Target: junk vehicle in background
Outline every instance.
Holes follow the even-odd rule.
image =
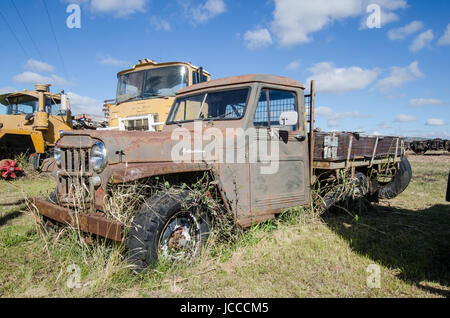
[[[139,270],[153,264],[163,256],[176,260],[182,257],[194,257],[208,237],[212,218],[207,206],[201,204],[185,205],[192,197],[192,185],[206,174],[213,178],[214,200],[223,206],[223,215],[232,215],[237,225],[244,228],[274,218],[290,207],[310,206],[313,186],[319,185],[327,191],[322,194],[322,205],[326,210],[341,199],[341,186],[349,177],[355,189],[355,195],[373,200],[394,198],[408,186],[412,175],[411,167],[405,155],[403,140],[399,137],[381,136],[372,137],[356,133],[331,133],[314,131],[314,86],[312,82],[311,95],[305,95],[303,85],[296,80],[272,75],[246,75],[210,81],[187,87],[178,92],[162,132],[73,131],[63,135],[57,144],[56,152],[57,168],[54,174],[57,180],[57,189],[51,200],[33,199],[37,210],[46,220],[74,225],[82,231],[117,241],[125,242],[129,259]],[[125,224],[106,216],[105,195],[113,195],[112,188],[116,185],[146,184],[150,180],[168,181],[163,191],[149,193],[144,201],[131,207],[134,211],[131,226],[127,232]],[[207,160],[203,157],[212,138],[205,138],[180,146],[180,135],[188,135],[191,141],[213,127],[215,133],[224,136],[223,145],[218,137],[217,156]],[[261,152],[252,153],[252,149],[265,143],[278,150],[278,156],[272,158]],[[187,155],[200,155],[199,160],[174,160],[174,154]],[[178,184],[188,184],[182,191],[171,191]],[[76,191],[79,184],[84,190],[81,196]],[[241,135],[242,131],[255,131],[252,135]],[[276,170],[267,173],[274,165]],[[240,150],[244,152],[238,161]]]
[[[180,62],[174,62],[158,63],[152,60],[145,59],[138,61],[140,62],[131,69],[125,70],[118,73],[118,82],[116,99],[110,100],[106,100],[103,106],[105,117],[109,118],[109,130],[146,131],[160,131],[167,117],[176,95],[179,90],[185,87],[210,80],[210,74],[201,67],[194,66],[190,63]]]
[[[69,131],[75,129],[95,129],[107,126],[105,119],[98,116],[84,114],[72,116],[69,97],[64,92],[58,93],[50,92],[50,84],[35,84],[35,91],[25,90],[0,95],[0,106],[4,108],[0,118],[0,169],[1,177],[7,179],[13,179],[22,172],[22,168],[18,166],[17,161],[13,159],[19,155],[24,154],[28,155],[30,166],[36,170],[48,170],[48,165],[52,164],[54,146],[59,138],[62,131]]]
[[[450,140],[445,140],[438,138],[434,139],[428,140],[414,140],[408,141],[406,145],[408,150],[410,150],[419,155],[426,154],[442,154],[446,152],[450,152]]]
[[[37,170],[43,160],[53,155],[52,150],[59,138],[59,132],[63,130],[71,130],[73,127],[69,98],[63,93],[54,93],[50,92],[50,85],[37,84],[34,91],[25,90],[17,92],[0,95],[0,107],[6,107],[3,115],[0,115],[0,159],[6,160],[0,166],[5,168],[7,164],[10,177],[15,176],[14,167],[20,168],[16,165],[10,165],[14,160],[10,159],[20,154],[28,154],[31,165]]]

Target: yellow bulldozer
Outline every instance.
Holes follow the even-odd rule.
[[[58,94],[50,92],[50,85],[37,84],[34,91],[25,90],[17,92],[0,95],[0,118],[0,178],[14,178],[21,170],[14,158],[20,154],[28,154],[30,164],[34,169],[38,169],[42,161],[46,158],[51,156],[53,148],[59,138],[59,132],[65,130],[71,130],[73,127],[69,100],[67,96],[64,92]]]
[[[201,67],[194,66],[190,63],[180,62],[172,62],[158,63],[152,60],[146,59],[140,61],[133,68],[122,71],[117,74],[118,82],[116,99],[105,101],[103,109],[105,117],[109,118],[109,125],[108,130],[141,131],[160,131],[165,122],[177,92],[184,87],[210,80],[210,74]]]

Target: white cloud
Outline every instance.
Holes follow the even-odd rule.
[[[247,48],[252,49],[260,48],[262,47],[266,47],[272,44],[272,39],[270,34],[268,30],[266,29],[260,29],[252,31],[247,31],[244,35],[244,40],[246,44]]]
[[[416,119],[415,117],[410,115],[401,114],[397,116],[396,115],[395,122],[403,123],[407,123],[411,122],[416,121]]]
[[[74,114],[86,114],[99,115],[103,115],[102,111],[102,107],[103,103],[101,101],[85,96],[81,96],[77,94],[72,92],[68,92],[68,94],[73,115]]]
[[[223,0],[207,0],[204,4],[198,5],[194,7],[191,7],[189,11],[192,15],[192,20],[196,23],[204,23],[213,18],[225,12],[226,10],[226,6]]]
[[[74,3],[83,4],[87,5],[92,12],[100,13],[111,14],[117,17],[121,17],[128,16],[135,13],[140,12],[145,12],[145,7],[147,3],[147,0],[65,0],[66,3]]]
[[[150,22],[153,27],[157,30],[169,31],[171,30],[171,26],[169,22],[166,20],[156,16],[151,16],[150,18]]]
[[[315,110],[315,115],[319,117],[332,117],[334,113],[331,108],[323,106],[319,107],[318,106]]]
[[[293,61],[286,66],[286,69],[290,71],[294,71],[298,69],[300,65],[300,61],[298,60],[294,60],[296,61]]]
[[[381,28],[388,24],[400,20],[399,16],[394,11],[407,8],[407,0],[363,0],[363,6],[366,7],[370,4],[379,4],[381,11]],[[370,13],[367,13],[364,17],[361,22],[361,28],[366,30],[367,26],[367,18]]]
[[[392,29],[388,31],[387,35],[390,40],[404,40],[407,36],[417,32],[423,29],[424,25],[423,22],[419,21],[414,21],[410,23],[403,27]]]
[[[407,0],[343,0],[339,1],[325,0],[275,0],[275,7],[271,30],[275,33],[282,46],[288,46],[310,42],[312,38],[311,34],[319,31],[327,27],[336,21],[359,16],[366,16],[366,9],[368,5],[374,3],[380,5],[382,10],[381,15],[382,26],[399,18],[393,11],[407,7]]]
[[[48,76],[44,76],[40,74],[33,72],[26,71],[13,77],[13,81],[18,83],[25,84],[49,84],[59,86],[68,86],[72,84],[66,80],[65,79],[54,74],[52,74]]]
[[[369,115],[362,114],[358,112],[334,112],[330,107],[322,106],[316,108],[314,113],[318,118],[322,117],[327,118],[327,123],[328,127],[337,127],[340,125],[340,121],[341,119],[350,118],[368,118],[371,116]]]
[[[430,44],[434,37],[433,31],[431,30],[427,30],[416,37],[412,44],[411,43],[410,50],[412,52],[416,52],[422,49]]]
[[[445,126],[446,124],[446,122],[445,121],[440,119],[431,118],[427,120],[426,123],[427,126]]]
[[[450,24],[448,24],[445,32],[444,35],[440,37],[437,44],[441,46],[443,46],[450,45]]]
[[[29,59],[25,65],[25,68],[31,70],[31,71],[49,73],[54,72],[55,68],[51,65],[37,60],[31,59]]]
[[[422,98],[418,98],[416,99],[411,99],[410,101],[410,105],[413,106],[417,106],[434,105],[441,105],[445,104],[443,101],[435,99],[428,99]]]
[[[355,66],[347,68],[337,68],[332,62],[324,62],[313,65],[315,66],[308,69],[312,74],[307,80],[307,82],[315,80],[317,91],[328,93],[343,93],[349,91],[363,89],[375,81],[379,73],[379,69],[365,69]]]
[[[417,60],[406,67],[401,67],[395,66],[390,68],[390,74],[389,76],[378,81],[377,85],[384,93],[394,87],[399,87],[403,85],[408,82],[413,81],[425,75],[420,71],[419,66]]]
[[[99,61],[100,64],[105,65],[115,66],[122,67],[129,66],[131,63],[127,61],[116,59],[109,55],[108,55],[101,57]]]

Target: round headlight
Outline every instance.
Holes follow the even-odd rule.
[[[61,166],[61,154],[62,152],[60,148],[55,147],[54,150],[54,151],[53,155],[57,165],[60,166]]]
[[[106,149],[103,143],[101,142],[96,142],[93,147],[92,150],[90,161],[90,163],[95,171],[99,173],[103,171],[103,170],[106,166],[107,162],[106,155]]]

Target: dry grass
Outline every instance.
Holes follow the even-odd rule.
[[[444,201],[445,190],[450,162],[450,157],[412,157],[413,181],[406,191],[396,199],[378,204],[365,213],[352,209],[351,214],[334,212],[318,217],[300,208],[293,209],[279,218],[262,224],[244,232],[237,233],[234,242],[211,244],[194,264],[161,264],[155,269],[136,276],[128,269],[120,247],[103,241],[87,247],[80,241],[76,231],[58,230],[43,236],[37,231],[31,214],[19,212],[25,210],[25,205],[0,205],[0,295],[6,297],[268,297],[449,297],[450,275],[448,251],[450,247],[450,205]],[[43,195],[53,189],[54,183],[47,179],[22,179],[12,182],[0,181],[0,199],[20,197],[16,193],[36,195],[43,189]],[[371,289],[366,286],[367,268],[372,263],[381,267],[381,289]],[[81,288],[69,289],[66,283],[73,273],[66,270],[71,263],[78,265],[81,272]],[[124,205],[119,201],[111,204],[119,207]]]

